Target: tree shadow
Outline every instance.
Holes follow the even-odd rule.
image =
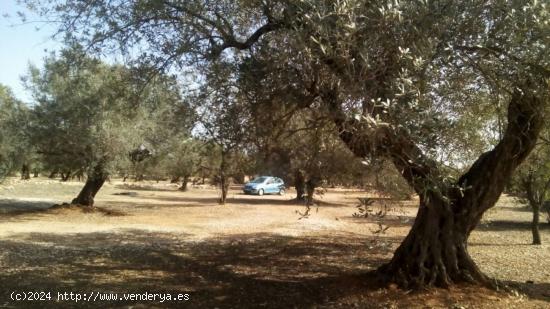
[[[178,191],[178,188],[174,186],[173,188],[163,188],[152,185],[140,184],[134,184],[126,183],[124,184],[120,184],[113,186],[117,189],[126,190],[143,191],[147,191],[168,192],[173,192]]]
[[[117,233],[96,233],[64,235],[45,233],[19,234],[9,240],[0,241],[5,269],[0,275],[0,286],[11,287],[0,292],[0,298],[8,302],[11,290],[24,291],[46,290],[54,292],[71,292],[88,293],[92,292],[143,293],[189,293],[191,297],[186,303],[172,302],[160,304],[155,302],[141,302],[145,304],[174,308],[186,307],[193,308],[253,308],[258,307],[273,308],[330,306],[331,302],[350,293],[356,293],[358,289],[379,289],[374,279],[360,275],[374,269],[384,262],[391,248],[376,248],[377,252],[365,250],[365,238],[341,237],[337,239],[322,237],[292,237],[260,233],[217,238],[199,242],[184,241],[172,234],[150,233],[139,230],[121,230]],[[140,302],[129,301],[77,303],[78,307],[118,307],[132,305]],[[60,302],[27,302],[25,306],[40,308],[75,307],[75,302],[64,301]]]
[[[510,206],[498,205],[497,208],[501,210],[506,210],[520,212],[532,212],[531,208],[527,205],[523,204],[518,204],[522,206]]]
[[[131,209],[163,209],[182,208],[180,209],[189,208],[197,208],[210,206],[211,205],[197,204],[171,203],[161,203],[157,204],[144,202],[119,201],[111,200],[103,200],[101,204],[105,206],[106,209],[119,209],[127,211]],[[127,214],[131,216],[131,213]]]
[[[518,221],[498,220],[494,220],[478,225],[475,230],[482,231],[501,231],[520,230],[531,231],[531,222],[525,221]],[[539,224],[539,230],[550,230],[550,225],[544,222]]]
[[[54,202],[47,200],[36,200],[31,201],[27,200],[11,199],[0,199],[0,221],[7,222],[19,222],[31,220],[30,219],[29,215],[32,215],[36,220],[36,215],[40,216],[41,214],[45,214],[54,204]]]
[[[353,215],[349,217],[341,218],[339,219],[347,222],[354,223],[366,223],[377,224],[379,223],[391,227],[410,227],[414,223],[415,217],[413,216],[390,215],[380,218],[373,216],[366,217],[354,216]]]
[[[492,243],[474,242],[468,241],[468,246],[473,247],[479,246],[482,247],[507,247],[514,248],[518,246],[524,246],[528,247],[533,245],[530,243]]]
[[[48,200],[29,200],[2,198],[4,199],[0,199],[0,214],[13,213],[21,213],[37,211],[43,210],[51,207],[55,202]]]
[[[226,200],[226,206],[237,205],[251,206],[264,205],[289,206],[295,207],[298,206],[305,206],[304,202],[297,201],[296,199],[279,199],[271,198],[268,196],[256,197],[243,194],[236,195],[234,198],[230,192]],[[181,196],[173,197],[157,196],[147,197],[147,199],[156,200],[164,202],[177,202],[195,205],[199,205],[218,204],[219,197],[207,197],[187,196],[183,193]],[[315,200],[315,206],[340,207],[349,205],[328,202],[320,200]]]
[[[112,209],[108,207],[96,207],[90,208],[77,205],[73,205],[65,203],[61,204],[57,204],[50,200],[34,200],[30,201],[26,200],[8,199],[0,199],[0,220],[7,222],[18,222],[40,220],[38,219],[42,216],[53,214],[57,211],[64,209],[71,209],[85,213],[98,213],[107,216],[125,216],[126,214],[116,209]]]
[[[548,302],[550,302],[550,282],[526,282],[508,281],[504,281],[503,283],[522,292],[532,299],[536,299]]]

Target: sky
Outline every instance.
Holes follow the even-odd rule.
[[[51,37],[55,32],[55,25],[51,25],[43,23],[37,22],[38,17],[34,16],[16,3],[16,0],[0,0],[0,83],[9,87],[18,99],[30,103],[31,99],[30,95],[25,89],[21,81],[21,77],[27,73],[29,62],[40,67],[43,62],[43,58],[52,51],[59,50],[63,44],[52,39]],[[24,12],[28,20],[32,22],[23,23],[17,15],[18,11]]]

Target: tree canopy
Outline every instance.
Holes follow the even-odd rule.
[[[21,167],[21,166],[30,155],[30,146],[24,129],[27,126],[29,114],[29,108],[20,101],[16,99],[10,89],[4,85],[0,85],[0,181],[8,174]]]
[[[354,0],[326,1],[309,0],[173,1],[30,1],[25,1],[42,14],[60,22],[60,30],[68,41],[77,41],[91,49],[105,51],[120,50],[127,55],[160,71],[177,68],[215,68],[217,62],[227,62],[231,71],[226,76],[236,76],[252,69],[264,83],[239,94],[250,96],[250,92],[268,102],[276,101],[275,93],[286,93],[284,102],[300,109],[314,110],[331,121],[341,141],[359,158],[387,158],[420,198],[420,207],[414,226],[389,263],[380,268],[378,273],[386,280],[408,287],[439,285],[444,286],[461,281],[489,283],[467,253],[467,239],[485,211],[493,207],[513,172],[533,149],[544,121],[544,109],[548,104],[549,54],[547,50],[549,9],[544,1],[363,1]],[[220,96],[232,104],[240,104],[238,88]],[[207,70],[196,82],[211,87],[209,74]],[[217,85],[213,91],[225,91],[224,85]],[[452,153],[464,148],[464,157]],[[265,70],[257,70],[258,65],[265,66]]]

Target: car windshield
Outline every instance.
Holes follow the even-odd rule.
[[[260,177],[258,178],[257,178],[251,181],[251,183],[262,183],[268,178],[266,177]]]

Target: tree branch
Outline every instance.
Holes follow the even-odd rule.
[[[476,206],[470,210],[464,209],[465,214],[480,219],[483,212],[492,207],[497,200],[516,167],[525,159],[535,146],[543,124],[543,115],[542,111],[545,101],[529,91],[529,86],[522,89],[516,89],[513,94],[508,107],[508,126],[502,139],[493,150],[484,153],[458,181],[458,185],[464,189],[463,203]],[[473,229],[478,220],[477,219],[474,225],[469,228]]]

